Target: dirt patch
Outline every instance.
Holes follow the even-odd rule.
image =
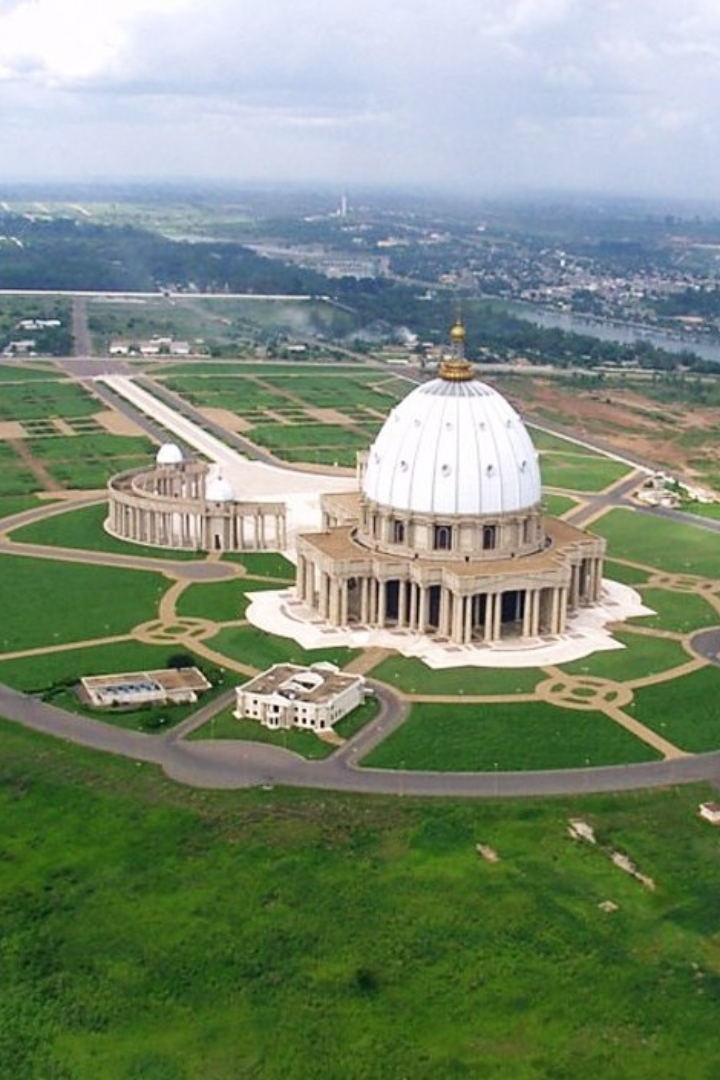
[[[717,473],[720,462],[720,408],[682,402],[661,402],[644,393],[639,386],[590,389],[573,388],[567,381],[537,377],[501,389],[527,418],[554,423],[579,436],[585,434],[620,452],[626,452],[690,479],[701,477],[708,471]]]
[[[306,407],[304,411],[310,417],[315,420],[325,424],[339,426],[351,426],[353,422],[350,418],[338,410],[330,408],[312,408]]]
[[[76,433],[70,424],[65,420],[61,418],[54,418],[51,422],[58,434],[65,436],[74,436]]]
[[[15,421],[2,421],[0,424],[0,439],[5,440],[22,439],[28,436],[21,423]]]
[[[204,417],[229,431],[241,434],[249,430],[253,427],[248,421],[234,413],[230,410],[218,407],[205,407],[198,410]]]
[[[95,413],[92,418],[108,432],[117,435],[131,435],[146,434],[143,430],[126,416],[113,410],[108,410]]]
[[[64,486],[60,483],[50,474],[42,463],[32,455],[26,443],[22,440],[8,440],[8,444],[20,460],[32,473],[38,481],[39,487],[47,491],[54,492],[62,490]]]

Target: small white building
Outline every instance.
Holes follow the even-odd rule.
[[[239,719],[254,719],[270,729],[288,729],[293,727],[320,732],[329,730],[342,718],[363,702],[365,695],[365,680],[363,676],[342,672],[332,663],[320,662],[307,668],[292,664],[277,664],[236,689],[237,704],[233,715]]]

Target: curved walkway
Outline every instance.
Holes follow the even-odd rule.
[[[628,790],[690,782],[720,780],[720,752],[645,764],[538,772],[474,773],[448,773],[358,768],[354,763],[405,719],[404,707],[385,687],[378,690],[382,704],[380,715],[330,758],[319,762],[309,762],[288,751],[262,743],[217,741],[187,742],[182,736],[196,724],[204,722],[230,701],[227,695],[164,736],[151,736],[122,729],[70,713],[0,685],[0,714],[29,728],[77,744],[161,767],[170,778],[189,786],[218,789],[237,789],[259,786],[276,785],[371,794],[479,798],[560,795]]]
[[[635,686],[668,678],[669,673],[621,682],[587,676],[572,676],[548,667],[546,681],[540,683],[533,694],[494,697],[514,701],[542,698],[569,709],[598,708],[664,754],[665,761],[640,764],[533,772],[452,773],[359,768],[357,762],[402,723],[415,696],[400,696],[382,684],[374,684],[381,703],[380,715],[324,761],[309,761],[276,746],[244,741],[186,741],[186,736],[232,702],[232,691],[224,694],[163,735],[148,735],[119,728],[66,711],[0,685],[0,714],[32,729],[102,751],[157,765],[176,781],[197,787],[234,788],[280,784],[290,786],[381,794],[482,797],[529,796],[622,790],[701,780],[720,780],[720,752],[689,756],[623,712]],[[214,560],[174,561],[131,552],[124,554],[12,542],[6,532],[22,525],[97,502],[105,497],[97,492],[26,511],[1,522],[0,551],[46,559],[100,563],[118,567],[161,571],[172,583],[162,599],[156,619],[135,628],[131,636],[138,640],[185,645],[232,670],[251,675],[256,669],[217,653],[204,641],[219,628],[212,620],[177,616],[176,601],[189,582],[227,579],[247,574],[243,567]],[[637,481],[637,474],[614,483],[566,515],[583,523],[614,505],[628,505],[626,496]],[[670,635],[661,630],[633,627],[638,632],[683,639],[697,658],[683,667],[720,662],[720,629],[708,629],[693,635]],[[647,584],[676,592],[699,592],[720,612],[719,583],[691,577],[657,573]],[[362,656],[355,663],[356,669],[375,667],[376,656]],[[84,644],[77,643],[30,651],[40,653]],[[692,519],[693,525],[707,526],[705,519]]]

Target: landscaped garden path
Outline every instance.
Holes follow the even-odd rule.
[[[5,584],[5,609],[18,613],[0,637],[0,678],[18,691],[40,691],[76,671],[138,670],[162,665],[169,652],[186,654],[243,680],[275,661],[330,658],[345,668],[368,675],[380,696],[381,711],[324,761],[307,761],[284,746],[253,742],[246,732],[235,736],[232,723],[217,723],[223,738],[214,739],[215,717],[228,710],[233,694],[225,691],[160,735],[104,723],[5,689],[1,704],[5,714],[84,743],[161,764],[169,774],[186,782],[220,787],[267,783],[433,794],[515,794],[627,787],[717,775],[720,726],[713,704],[720,689],[720,582],[716,579],[718,522],[632,510],[630,495],[642,476],[624,461],[598,458],[587,444],[543,450],[557,483],[552,489],[560,513],[609,537],[611,561],[607,574],[635,587],[655,614],[614,627],[621,648],[562,665],[513,670],[473,669],[434,671],[385,649],[304,651],[287,640],[255,630],[244,617],[248,592],[287,585],[290,567],[266,573],[260,563],[133,548],[103,534],[99,514],[105,493],[62,493],[64,499],[7,517],[0,524],[0,553],[17,568]],[[306,398],[271,381],[254,379],[257,401],[270,394],[297,418],[310,407]],[[45,599],[45,611],[34,613],[24,586],[30,559],[39,561],[33,584]],[[361,414],[349,407],[344,428],[361,435]],[[317,404],[315,420],[331,424],[330,403]],[[696,526],[688,547],[688,519]]]

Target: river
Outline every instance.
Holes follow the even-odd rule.
[[[513,313],[543,328],[554,328],[569,332],[586,335],[623,344],[633,344],[641,340],[670,353],[691,353],[706,360],[720,364],[720,345],[662,332],[649,330],[640,326],[584,317],[570,313],[555,311],[520,302],[513,302],[512,307]]]

